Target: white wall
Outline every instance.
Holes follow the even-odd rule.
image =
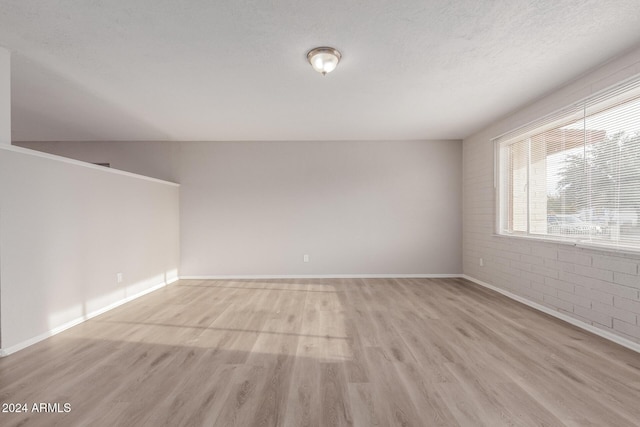
[[[181,183],[181,275],[188,276],[238,275],[461,274],[461,199],[461,141],[315,142],[185,142],[172,144],[143,142],[39,143],[19,143],[25,146],[89,161],[110,161],[112,166],[157,177],[174,179]],[[303,263],[303,254],[310,254],[310,263]]]
[[[579,321],[632,343],[640,343],[640,279],[639,272],[640,254],[626,254],[575,247],[567,244],[533,241],[494,235],[495,211],[493,153],[492,138],[547,114],[640,72],[640,48],[608,63],[566,86],[464,140],[463,144],[464,196],[463,246],[464,250],[464,274],[521,297],[544,308]],[[479,258],[484,258],[484,267],[479,266]]]
[[[10,53],[7,49],[0,47],[0,144],[11,144],[11,96],[10,73]]]
[[[76,322],[148,290],[177,278],[179,259],[179,187],[174,184],[149,179],[9,146],[0,149],[0,265],[2,350],[12,352]],[[123,284],[116,284],[116,272],[123,272]]]

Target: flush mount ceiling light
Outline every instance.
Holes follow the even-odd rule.
[[[318,47],[309,51],[306,58],[314,69],[324,75],[334,70],[337,66],[341,58],[341,54],[337,49],[329,47]]]

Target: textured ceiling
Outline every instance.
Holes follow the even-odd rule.
[[[103,2],[80,0],[0,0],[0,44],[12,50],[12,106],[13,140],[312,140],[461,138],[612,57],[640,43],[640,0],[404,0],[236,0],[232,1],[112,0]],[[306,51],[321,44],[341,49],[344,58],[335,72],[325,77],[313,71],[305,59]]]

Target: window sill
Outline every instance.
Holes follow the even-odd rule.
[[[583,241],[559,237],[556,238],[547,236],[540,236],[542,237],[528,235],[508,234],[493,233],[494,238],[495,237],[511,239],[513,238],[522,240],[556,244],[602,252],[610,254],[623,255],[631,256],[636,258],[640,256],[640,248],[636,248],[627,246],[616,246]]]

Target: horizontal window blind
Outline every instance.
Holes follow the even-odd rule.
[[[640,250],[640,77],[635,77],[494,139],[498,152],[499,232],[503,234],[522,234],[580,241],[591,241],[606,245],[631,247]]]
[[[532,135],[540,133],[546,130],[560,127],[566,123],[584,117],[584,102],[571,105],[546,116],[545,117],[529,123],[523,126],[513,130],[493,139],[492,142],[502,145],[513,143],[526,138]]]

